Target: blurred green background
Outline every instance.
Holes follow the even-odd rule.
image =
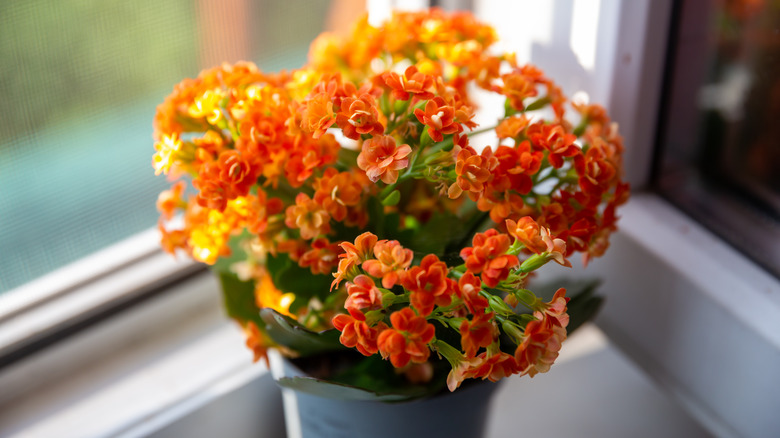
[[[153,153],[152,124],[155,108],[182,78],[196,76],[201,68],[204,35],[200,30],[209,17],[204,17],[203,0],[139,0],[132,2],[89,0],[4,0],[0,5],[0,201],[0,293],[10,289],[156,224],[155,198],[169,184],[163,176],[155,177],[150,161]],[[246,1],[250,59],[265,71],[299,67],[305,62],[309,42],[321,31],[329,2],[298,0],[276,1]]]

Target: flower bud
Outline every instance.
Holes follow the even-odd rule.
[[[488,295],[488,299],[490,306],[492,310],[499,314],[506,315],[510,315],[514,314],[513,310],[500,298],[494,295]]]
[[[549,259],[546,252],[541,254],[535,254],[530,257],[523,262],[519,268],[520,272],[526,273],[534,271],[547,263]]]
[[[400,200],[401,196],[400,192],[398,190],[394,190],[386,197],[382,200],[382,205],[387,206],[392,206],[397,205]]]
[[[516,324],[508,320],[504,320],[501,324],[502,331],[509,336],[518,344],[522,343],[522,341],[524,334]]]

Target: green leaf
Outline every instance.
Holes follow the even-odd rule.
[[[420,227],[411,240],[411,246],[417,252],[427,254],[436,254],[439,256],[443,256],[448,246],[453,242],[460,241],[465,231],[463,220],[451,213],[447,212],[438,212],[433,215],[431,219]]]
[[[451,368],[446,361],[433,358],[431,362],[434,368],[434,378],[425,385],[410,384],[403,375],[398,373],[391,363],[377,355],[365,357],[351,349],[343,352],[291,360],[292,364],[304,372],[306,377],[287,379],[280,384],[316,395],[347,400],[368,400],[389,402],[402,401],[433,395],[443,390],[446,385],[446,376]]]
[[[397,205],[401,198],[401,194],[398,190],[394,190],[382,201],[382,205],[387,206],[392,206]]]
[[[544,107],[550,103],[550,99],[547,97],[543,97],[541,98],[536,100],[525,107],[524,111],[532,111],[543,108]]]
[[[231,267],[236,263],[244,261],[247,259],[246,253],[241,246],[242,242],[252,238],[252,236],[247,230],[243,230],[240,235],[231,236],[228,241],[228,245],[231,251],[230,256],[220,256],[211,269],[220,272],[232,272]]]
[[[567,306],[570,319],[567,331],[571,333],[596,316],[604,302],[604,297],[595,295],[596,289],[598,282],[594,281],[580,293],[572,297]]]
[[[277,380],[278,384],[284,387],[331,399],[362,401],[401,402],[428,395],[429,391],[424,387],[419,387],[411,388],[407,390],[403,389],[393,393],[375,392],[349,385],[310,377],[284,377]]]
[[[256,304],[254,292],[255,286],[253,281],[241,281],[235,274],[228,272],[217,272],[221,284],[224,306],[227,312],[228,316],[242,323],[248,321],[252,321],[260,327],[262,327],[263,323],[260,317],[260,309]]]
[[[381,239],[393,240],[397,240],[405,247],[410,248],[409,244],[416,231],[412,230],[402,230],[400,216],[398,213],[385,213],[384,207],[377,198],[371,197],[367,203],[367,210],[369,214],[369,222],[366,229],[371,231]]]
[[[290,292],[295,294],[296,298],[290,309],[293,313],[303,306],[307,305],[310,299],[315,296],[322,300],[328,295],[333,278],[325,275],[315,275],[307,268],[302,268],[295,262],[290,259],[288,255],[279,253],[275,256],[268,255],[266,266],[277,289],[283,292]]]
[[[259,315],[265,325],[265,332],[277,343],[298,352],[302,356],[306,356],[319,353],[347,349],[339,341],[340,332],[334,329],[318,332],[311,331],[296,321],[269,308],[264,308],[259,311]]]

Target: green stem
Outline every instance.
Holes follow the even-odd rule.
[[[589,123],[589,119],[587,117],[583,117],[581,121],[575,129],[574,127],[573,134],[579,137],[583,134]]]
[[[467,133],[468,136],[476,135],[494,130],[499,125],[493,125],[495,126],[485,128]]]

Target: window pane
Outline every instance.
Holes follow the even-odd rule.
[[[670,73],[670,82],[662,128],[659,188],[668,198],[774,274],[780,276],[780,123],[780,2],[756,0],[688,0],[680,3],[678,10],[679,23]]]
[[[153,153],[152,124],[155,108],[182,78],[196,76],[200,69],[222,61],[253,60],[264,70],[298,67],[304,63],[309,43],[322,29],[329,3],[300,0],[250,2],[246,0],[140,0],[132,2],[96,0],[4,0],[0,7],[0,143],[0,294],[110,244],[155,225],[158,215],[154,207],[157,194],[168,185],[164,177],[155,177],[150,161]]]

